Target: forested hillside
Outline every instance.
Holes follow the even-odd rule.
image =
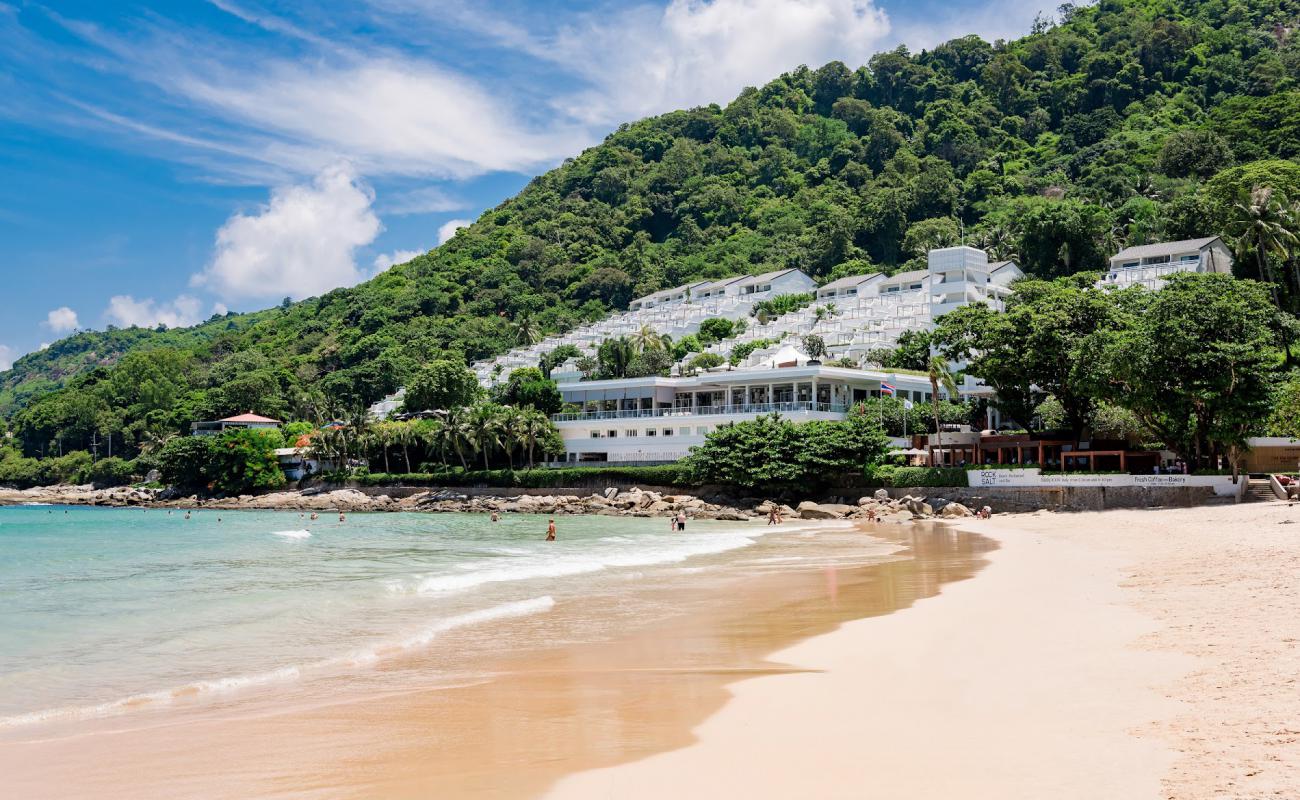
[[[1258,236],[1265,222],[1280,231],[1300,225],[1300,94],[1300,0],[1106,0],[1093,7],[1062,6],[1057,20],[1014,42],[991,44],[969,36],[914,55],[902,49],[878,55],[866,65],[799,68],[727,104],[671,113],[622,126],[602,143],[549,172],[437,249],[364,284],[257,314],[219,319],[189,331],[82,333],[22,360],[0,378],[0,411],[28,454],[85,447],[92,437],[112,436],[126,453],[150,436],[183,430],[191,419],[250,410],[284,418],[317,416],[324,409],[368,403],[400,387],[420,365],[436,358],[477,359],[510,348],[518,336],[564,329],[622,306],[634,296],[695,278],[797,267],[820,279],[869,270],[915,268],[929,248],[965,239],[1044,278],[1102,268],[1107,255],[1127,244],[1230,233],[1244,275],[1275,279],[1278,304],[1295,309],[1298,249],[1283,236]],[[1274,192],[1253,207],[1249,192],[1258,185]]]

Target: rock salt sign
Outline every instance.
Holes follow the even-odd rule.
[[[988,488],[1077,487],[1144,487],[1148,488],[1204,486],[1212,488],[1216,495],[1231,496],[1237,493],[1238,487],[1228,475],[1199,475],[1161,474],[1141,475],[1119,474],[1043,473],[1037,468],[1017,468],[1013,469],[972,469],[967,472],[968,485],[972,487]]]

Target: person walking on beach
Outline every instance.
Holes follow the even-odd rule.
[[[776,507],[774,507],[769,511],[768,522],[768,526],[777,524],[778,518],[778,513]]]
[[[676,519],[677,532],[684,532],[686,528],[687,516],[685,511],[683,510],[678,512]]]
[[[556,526],[553,518],[548,521],[546,541],[556,541]]]

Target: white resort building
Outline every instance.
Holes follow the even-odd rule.
[[[1218,236],[1129,247],[1122,250],[1110,259],[1110,268],[1097,285],[1103,288],[1127,288],[1136,284],[1152,290],[1161,288],[1170,275],[1183,272],[1232,274],[1233,261],[1231,251]]]
[[[785,346],[764,361],[741,369],[709,371],[690,376],[657,377],[565,382],[558,386],[565,400],[581,409],[552,416],[566,446],[565,461],[570,464],[601,462],[663,463],[682,459],[718,426],[774,413],[796,422],[845,419],[855,402],[887,394],[920,402],[932,397],[928,377],[915,373],[833,367],[812,362],[792,346]]]
[[[775,412],[796,421],[845,419],[857,401],[886,394],[917,402],[930,401],[932,389],[927,375],[863,367],[871,351],[895,347],[902,333],[931,329],[937,317],[968,304],[983,303],[1000,310],[1023,271],[1012,261],[989,262],[986,252],[969,246],[931,250],[926,269],[886,275],[875,273],[844,277],[818,287],[810,277],[796,269],[693,282],[632,300],[627,311],[473,365],[480,382],[488,387],[505,380],[513,369],[537,366],[542,357],[559,347],[572,346],[583,356],[595,356],[602,341],[635,334],[647,327],[674,340],[698,332],[705,319],[720,318],[747,323],[738,334],[704,348],[725,360],[721,366],[697,370],[689,362],[701,354],[692,352],[672,367],[670,375],[585,381],[573,357],[551,370],[568,409],[552,418],[565,442],[564,462],[660,463],[680,459],[718,426]],[[1111,259],[1111,268],[1099,287],[1139,285],[1155,290],[1174,272],[1231,272],[1232,257],[1219,237],[1126,248]],[[794,294],[813,294],[813,303],[773,318],[751,316],[760,301]],[[822,361],[810,360],[801,343],[810,333],[821,338],[827,349]],[[968,376],[959,388],[961,397],[993,398],[991,390]],[[401,403],[400,391],[371,408],[379,416],[385,416]],[[996,428],[998,414],[991,408],[988,424]],[[733,356],[741,344],[750,352],[743,358]]]

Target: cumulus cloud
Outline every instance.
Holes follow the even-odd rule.
[[[418,250],[396,250],[392,254],[382,253],[376,256],[373,262],[373,266],[376,272],[383,271],[394,265],[408,262],[417,256],[421,255],[426,251]]]
[[[137,299],[130,295],[118,295],[111,298],[105,316],[110,323],[123,327],[135,326],[149,328],[155,327],[161,324],[171,328],[191,326],[201,321],[201,302],[195,297],[188,295],[182,295],[169,302],[158,302],[151,298]]]
[[[16,356],[15,351],[11,347],[4,345],[0,345],[0,371],[9,370],[12,366],[13,360]]]
[[[553,56],[584,76],[593,87],[564,104],[572,116],[594,122],[614,120],[714,102],[727,102],[746,86],[759,85],[800,64],[816,66],[837,59],[854,66],[865,63],[890,33],[889,17],[870,0],[672,0],[664,7],[638,6],[619,15],[593,15],[559,33],[551,51]]]
[[[310,184],[286,186],[273,191],[270,202],[253,214],[235,214],[223,225],[216,235],[216,252],[207,269],[192,278],[192,284],[209,289],[225,299],[305,298],[341,286],[353,285],[365,277],[355,262],[355,249],[370,244],[382,230],[382,224],[372,209],[373,193],[348,164],[339,163],[322,170]]]
[[[438,244],[440,245],[451,239],[457,230],[471,224],[472,220],[462,219],[452,219],[440,226],[438,230]]]
[[[71,308],[64,306],[48,312],[47,317],[44,323],[45,327],[56,333],[61,333],[73,331],[80,327],[78,316]]]

